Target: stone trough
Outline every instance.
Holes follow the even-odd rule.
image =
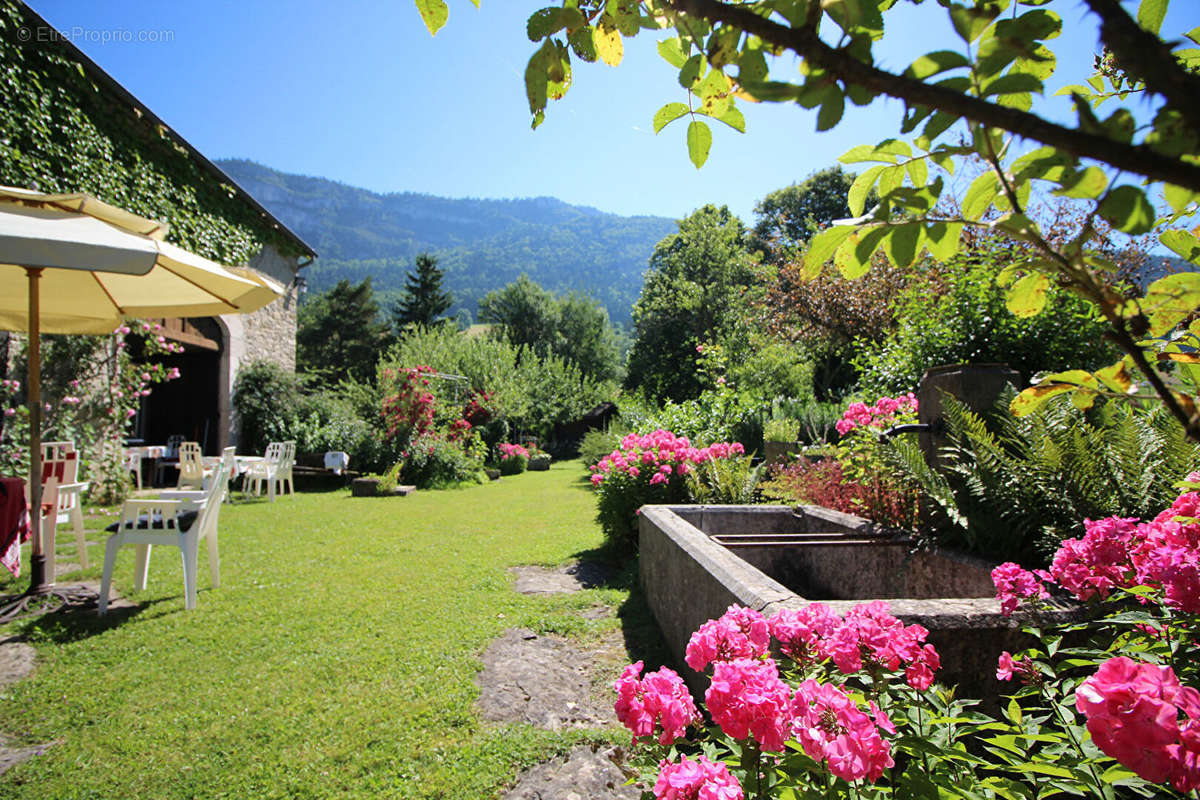
[[[842,614],[863,600],[887,599],[893,614],[909,624],[918,623],[930,631],[928,639],[942,656],[939,682],[959,686],[958,696],[982,698],[989,705],[1015,688],[994,678],[999,652],[1028,646],[1020,627],[1028,618],[1002,616],[990,577],[992,564],[974,557],[942,551],[911,553],[911,540],[895,531],[878,528],[868,520],[815,506],[644,506],[640,516],[640,579],[649,605],[676,660],[694,693],[703,691],[708,681],[684,666],[684,652],[691,634],[707,620],[721,615],[731,603],[755,608],[768,616],[784,608],[799,608],[818,600]],[[1078,611],[1066,607],[1043,622],[1065,621]]]

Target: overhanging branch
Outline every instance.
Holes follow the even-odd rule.
[[[747,7],[730,5],[719,0],[665,0],[676,12],[730,25],[757,36],[769,44],[792,51],[842,81],[902,100],[912,106],[925,106],[990,127],[1002,129],[1079,157],[1093,159],[1130,173],[1200,191],[1200,166],[1164,155],[1144,145],[1127,145],[1108,138],[1055,124],[1031,113],[998,105],[982,99],[879,69],[827,44],[810,28],[792,28],[756,14]]]

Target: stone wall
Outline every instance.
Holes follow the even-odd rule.
[[[679,670],[692,690],[702,696],[708,679],[686,667],[684,656],[689,637],[704,621],[720,616],[731,603],[753,608],[769,616],[785,608],[804,608],[812,599],[798,594],[738,556],[738,548],[727,548],[698,526],[702,525],[721,537],[742,530],[767,536],[812,532],[815,519],[819,519],[824,540],[839,536],[858,540],[860,548],[871,548],[882,541],[862,536],[871,524],[860,518],[807,508],[798,516],[788,507],[715,506],[644,506],[639,517],[639,575],[644,594]],[[1012,688],[995,680],[996,659],[1002,650],[1014,651],[1030,643],[1020,631],[1021,624],[1063,622],[1079,618],[1080,611],[1072,606],[1039,619],[1018,615],[1004,617],[994,596],[944,596],[933,598],[889,598],[892,613],[906,623],[924,625],[943,660],[937,679],[947,685],[959,685],[960,696],[980,698],[993,709],[1001,693]],[[872,599],[870,581],[860,581],[864,571],[856,561],[854,544],[844,543],[839,557],[842,589],[826,605],[841,615],[862,600]],[[942,562],[943,574],[978,570],[973,559],[950,558]],[[922,563],[922,581],[932,581],[932,562]],[[836,523],[843,518],[847,525],[839,531]]]

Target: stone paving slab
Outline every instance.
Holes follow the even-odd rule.
[[[568,755],[531,767],[520,774],[514,787],[502,796],[502,800],[639,800],[641,792],[635,785],[625,785],[626,777],[616,763],[622,755],[620,748],[610,747],[599,749],[584,744],[572,749]]]
[[[548,594],[577,592],[581,590],[601,587],[610,582],[613,576],[613,570],[606,565],[590,561],[583,561],[555,569],[537,566],[521,566],[513,567],[508,570],[516,576],[515,590],[522,594]]]

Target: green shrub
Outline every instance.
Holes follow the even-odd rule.
[[[549,469],[552,461],[551,455],[547,453],[541,452],[530,456],[527,468],[532,471],[544,471]]]
[[[770,419],[764,424],[763,437],[765,441],[790,442],[797,442],[800,430],[800,421],[789,419]]]
[[[759,480],[762,466],[752,466],[752,458],[748,457],[713,459],[698,465],[685,476],[688,502],[699,504],[744,505],[757,502]]]
[[[608,429],[587,431],[579,445],[579,457],[585,467],[591,467],[620,446],[621,439],[629,431],[619,424],[612,424]]]
[[[263,453],[270,442],[292,440],[298,427],[297,412],[300,406],[303,387],[303,379],[272,362],[254,360],[239,371],[235,384],[232,403],[239,422],[239,450],[245,454]]]
[[[1036,372],[1069,368],[1096,368],[1115,361],[1112,348],[1104,337],[1108,326],[1096,317],[1092,305],[1066,292],[1050,287],[1044,312],[1029,318],[1018,318],[1006,309],[1006,290],[996,285],[996,277],[1012,257],[1001,248],[987,253],[967,252],[935,267],[930,279],[916,282],[901,295],[896,330],[881,344],[862,343],[854,365],[860,371],[859,391],[870,396],[913,390],[927,369],[940,364],[1001,362],[1012,366],[1027,382]],[[935,291],[939,282],[945,290]]]
[[[420,489],[453,487],[466,483],[479,483],[483,466],[482,461],[468,454],[459,443],[446,441],[435,436],[423,435],[412,439],[408,445],[407,454],[403,459],[400,474],[403,481]]]
[[[526,471],[529,463],[529,458],[524,455],[514,454],[502,458],[499,463],[499,468],[502,475],[508,476],[520,474]]]
[[[899,437],[882,450],[892,467],[915,481],[935,513],[932,537],[937,543],[979,553],[994,559],[1030,563],[1045,562],[1065,538],[1083,536],[1083,520],[1112,516],[1151,518],[1179,494],[1172,484],[1180,477],[1200,467],[1200,447],[1187,438],[1181,425],[1159,405],[1144,411],[1123,402],[1106,402],[1087,412],[1076,409],[1066,397],[1055,398],[1038,411],[1024,417],[1013,417],[1007,410],[1014,393],[1011,389],[988,415],[975,414],[950,397],[943,402],[949,444],[941,452],[941,470],[929,469],[914,441]]]

